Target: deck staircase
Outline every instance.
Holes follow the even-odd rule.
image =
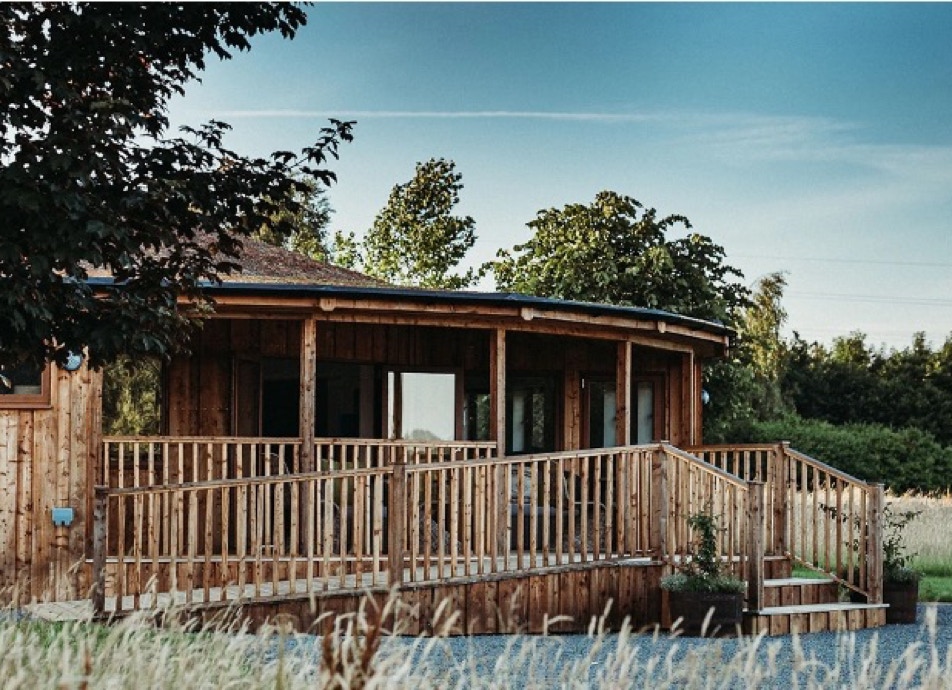
[[[795,632],[800,634],[818,632],[855,630],[882,626],[885,622],[885,612],[887,605],[850,602],[841,585],[835,579],[828,577],[792,577],[790,570],[790,560],[776,558],[768,567],[771,577],[765,580],[763,605],[759,611],[745,611],[742,629],[745,634],[787,635]]]
[[[887,606],[882,602],[882,536],[883,486],[861,481],[783,444],[772,445],[693,447],[687,452],[701,461],[701,466],[687,465],[688,478],[676,480],[682,495],[699,495],[702,501],[712,501],[705,496],[704,485],[711,473],[721,472],[746,482],[747,548],[748,568],[741,576],[748,580],[747,609],[744,613],[743,633],[779,635],[795,632],[841,631],[884,626]],[[795,560],[818,572],[809,578],[792,576]],[[850,601],[852,593],[857,595],[861,603]]]

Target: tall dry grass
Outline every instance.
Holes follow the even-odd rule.
[[[947,493],[934,496],[907,494],[896,496],[887,494],[887,503],[892,505],[894,512],[921,511],[920,515],[909,523],[903,532],[909,554],[914,554],[912,561],[915,566],[930,574],[952,576],[952,494]]]
[[[861,644],[855,634],[840,634],[835,644],[826,643],[823,659],[806,649],[801,638],[793,638],[785,648],[780,641],[761,637],[736,640],[689,641],[633,634],[629,629],[613,635],[594,628],[585,645],[571,646],[569,638],[512,636],[500,645],[497,638],[472,638],[461,642],[438,637],[402,639],[379,635],[374,618],[363,613],[338,621],[338,632],[322,639],[272,628],[253,635],[233,629],[196,633],[185,627],[155,630],[145,618],[133,618],[108,628],[85,623],[39,624],[0,616],[0,677],[4,690],[47,688],[87,690],[91,688],[248,688],[311,689],[378,688],[599,688],[644,687],[659,688],[875,688],[952,687],[952,653],[938,642],[935,609],[926,614],[927,643],[912,644],[899,653],[886,653],[872,637]]]

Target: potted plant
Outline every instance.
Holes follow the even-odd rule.
[[[910,522],[920,515],[922,511],[908,511],[895,514],[887,504],[883,513],[884,522],[883,539],[883,603],[890,605],[886,612],[886,623],[916,623],[919,582],[922,573],[909,565],[914,554],[908,553],[903,532]]]
[[[689,516],[687,522],[695,534],[695,551],[685,556],[675,573],[662,577],[660,587],[669,592],[669,608],[672,620],[681,619],[681,628],[692,634],[704,633],[703,627],[709,613],[708,630],[739,625],[742,621],[744,595],[746,583],[726,570],[717,549],[717,533],[719,529],[716,516],[709,510]]]

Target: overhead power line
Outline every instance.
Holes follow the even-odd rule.
[[[800,297],[810,299],[830,300],[854,302],[862,302],[919,306],[934,306],[941,307],[952,306],[952,299],[944,298],[929,298],[873,295],[865,295],[838,293],[795,292],[786,293],[792,297]]]
[[[952,263],[944,262],[933,262],[894,260],[861,259],[841,258],[807,257],[763,255],[737,254],[730,254],[733,258],[762,259],[784,261],[818,262],[840,264],[863,264],[885,266],[898,266],[940,268],[952,268]]]

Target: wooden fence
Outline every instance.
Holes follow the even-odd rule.
[[[882,485],[864,482],[793,449],[785,443],[771,445],[709,446],[687,449],[693,454],[713,465],[744,479],[757,479],[766,482],[765,535],[767,554],[788,556],[805,567],[831,575],[848,588],[866,595],[869,601],[879,603],[882,599],[882,515],[884,500]]]
[[[748,607],[756,611],[762,600],[765,553],[788,553],[810,567],[837,574],[848,587],[868,593],[873,602],[881,591],[881,491],[783,446],[695,449],[697,456],[664,444],[495,458],[492,443],[425,443],[319,438],[314,448],[317,472],[301,472],[299,439],[106,438],[94,510],[94,602],[101,612],[106,596],[115,597],[117,611],[158,606],[161,594],[185,603],[291,596],[345,589],[385,588],[410,583],[475,581],[488,575],[520,574],[641,558],[673,565],[690,558],[695,540],[687,517],[712,510],[719,519],[719,547],[726,564],[748,582]]]
[[[610,560],[657,555],[662,507],[644,511],[663,494],[651,486],[663,457],[654,446],[494,459],[478,456],[484,449],[447,448],[435,444],[424,452],[408,452],[409,444],[394,444],[385,454],[392,462],[309,473],[281,473],[135,486],[134,481],[164,474],[146,469],[120,486],[98,488],[95,496],[94,569],[100,606],[106,593],[116,598],[116,610],[157,606],[160,593],[180,593],[182,603],[208,602],[433,581],[460,580],[487,575]],[[176,464],[157,451],[167,449],[176,460],[183,454],[175,443],[161,441],[148,447],[141,440],[137,458],[154,467]],[[261,445],[283,445],[283,440],[269,440]],[[229,455],[218,449],[211,456]]]

